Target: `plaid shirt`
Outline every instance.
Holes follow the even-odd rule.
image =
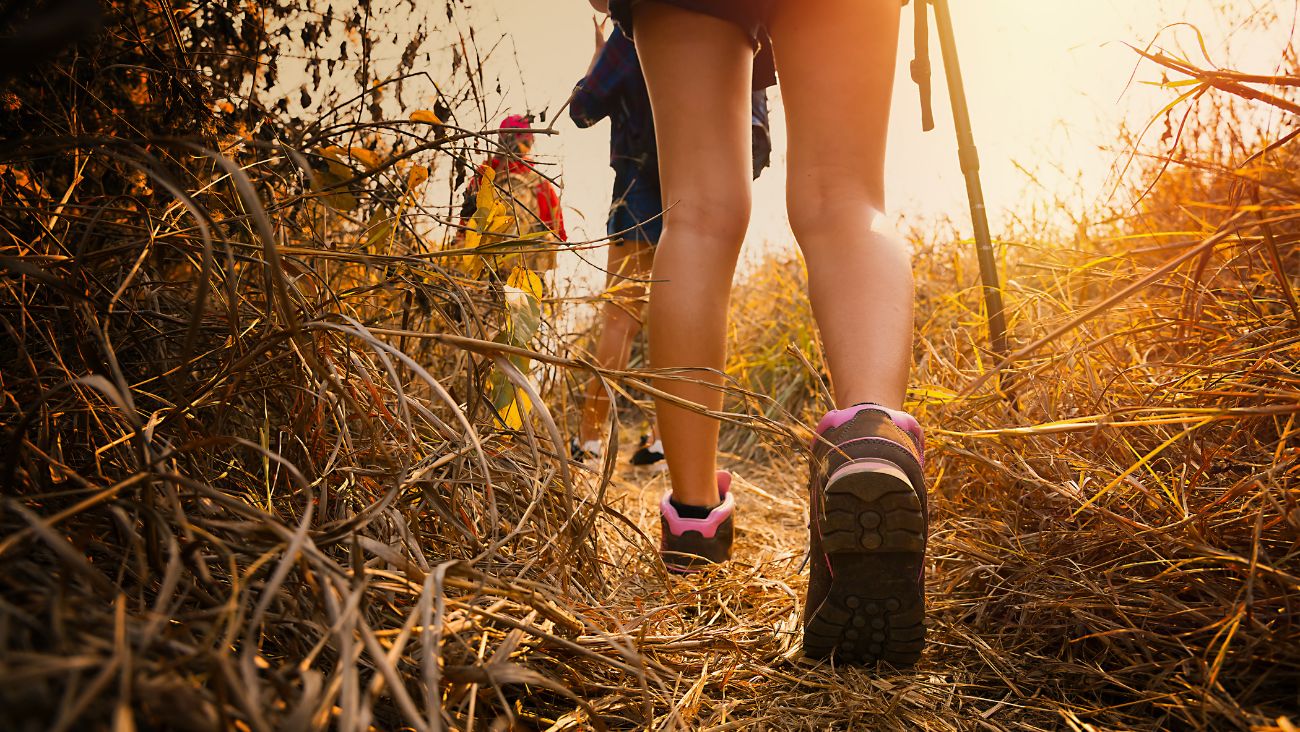
[[[569,110],[570,118],[581,128],[590,127],[606,117],[610,118],[612,127],[610,144],[611,166],[618,170],[633,167],[642,170],[657,170],[657,158],[652,113],[648,93],[633,43],[616,27],[600,53],[590,73],[576,85]]]
[[[571,118],[579,128],[590,127],[606,117],[611,118],[611,166],[620,174],[635,175],[653,172],[657,181],[657,155],[651,106],[644,78],[632,41],[616,26],[589,74],[576,85],[569,110]],[[754,178],[769,165],[771,148],[766,87],[771,82],[763,81],[751,95],[751,118],[753,129]],[[756,60],[755,74],[774,74],[774,70],[763,72]],[[770,67],[770,51],[767,56]]]

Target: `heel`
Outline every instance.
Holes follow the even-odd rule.
[[[911,666],[919,659],[925,643],[923,574],[926,522],[920,495],[901,468],[888,460],[871,458],[852,461],[839,468],[828,480],[824,494],[824,512],[821,518],[821,545],[829,571],[830,584],[824,600],[809,614],[805,625],[804,654],[812,658],[834,657],[844,663],[872,663],[884,661],[899,667]]]
[[[825,489],[825,508],[821,525],[823,550],[827,555],[887,552],[920,553],[924,552],[926,524],[919,495],[904,471],[892,462],[876,459],[862,459],[845,464],[831,476]]]

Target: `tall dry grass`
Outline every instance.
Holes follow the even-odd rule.
[[[278,30],[304,10],[285,3],[242,8],[150,2],[107,4],[103,34],[79,42],[45,67],[16,76],[5,93],[0,177],[2,376],[4,443],[0,508],[0,716],[6,729],[69,729],[98,726],[194,729],[445,728],[584,714],[592,705],[589,683],[612,684],[635,710],[664,688],[663,669],[648,668],[601,609],[608,583],[597,530],[612,520],[566,460],[565,437],[512,357],[524,352],[503,335],[513,314],[502,283],[476,266],[478,254],[444,247],[455,212],[429,203],[428,169],[461,170],[495,148],[495,136],[457,123],[454,110],[476,107],[475,70],[465,66],[461,95],[408,118],[387,119],[377,100],[398,82],[384,79],[311,121],[294,124],[246,85],[278,51]],[[507,430],[495,399],[502,388],[533,397],[533,419]],[[40,28],[41,7],[7,16],[12,28]],[[339,42],[328,13],[314,32]]]

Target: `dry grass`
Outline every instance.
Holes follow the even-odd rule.
[[[525,351],[501,336],[512,312],[492,278],[474,277],[439,245],[448,211],[416,204],[413,164],[444,165],[490,143],[467,124],[363,123],[391,164],[319,156],[361,134],[356,123],[317,127],[308,146],[241,135],[218,119],[168,128],[150,141],[127,136],[114,112],[86,101],[79,114],[101,126],[89,131],[55,115],[4,146],[0,181],[0,320],[10,345],[0,350],[5,446],[0,462],[0,716],[5,728],[479,729],[693,728],[710,729],[1293,729],[1300,685],[1300,490],[1296,486],[1297,349],[1295,152],[1284,143],[1250,159],[1185,147],[1130,172],[1139,191],[1171,163],[1138,210],[1110,217],[1068,246],[1036,234],[1007,242],[1010,318],[1022,352],[1007,367],[1015,402],[994,392],[966,247],[918,243],[918,331],[913,408],[929,428],[933,501],[930,650],[913,671],[812,666],[798,658],[806,532],[800,444],[823,399],[817,343],[806,318],[770,316],[802,308],[798,263],[770,266],[738,302],[726,460],[741,474],[738,560],[690,581],[666,577],[652,552],[660,478],[608,468],[602,477],[565,461],[566,424],[545,406],[567,404],[587,370],[564,353],[529,353],[550,365],[539,383],[514,367]],[[533,417],[509,431],[492,407],[504,384],[533,393]],[[161,18],[150,3],[133,17],[142,33]],[[623,387],[644,386],[644,373],[606,374]],[[24,79],[46,91],[68,80]]]

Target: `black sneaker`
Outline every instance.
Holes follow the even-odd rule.
[[[599,462],[602,454],[603,444],[596,440],[590,440],[584,443],[580,443],[578,437],[572,437],[570,444],[571,460],[585,464],[589,464],[595,462]]]
[[[923,439],[920,425],[908,414],[870,403],[828,413],[818,426],[810,467],[810,578],[804,618],[804,654],[812,659],[833,657],[841,663],[872,663],[884,660],[896,666],[910,666],[918,660],[924,645],[924,562],[927,533],[927,505],[923,471]]]
[[[639,467],[653,467],[661,469],[666,467],[665,458],[661,439],[649,444],[648,436],[642,436],[640,445],[630,458],[631,465]]]

